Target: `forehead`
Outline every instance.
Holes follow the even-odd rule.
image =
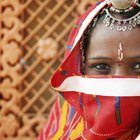
[[[90,42],[88,47],[87,54],[89,56],[94,56],[99,54],[100,55],[110,55],[108,56],[113,57],[115,56],[118,49],[120,43],[122,44],[123,50],[125,54],[125,56],[132,57],[135,55],[140,55],[140,29],[139,27],[135,28],[131,31],[119,32],[115,30],[112,30],[106,27],[102,24],[97,24],[97,26],[93,30],[90,38]]]

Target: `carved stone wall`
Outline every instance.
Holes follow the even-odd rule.
[[[76,18],[86,10],[90,4],[95,1],[83,0],[0,0],[0,140],[10,140],[15,139],[20,140],[24,140],[28,139],[31,140],[36,138],[40,130],[47,120],[47,118],[53,103],[56,97],[55,91],[51,88],[49,84],[49,80],[51,76],[62,60],[67,38],[70,30]]]
[[[20,111],[20,102],[19,95],[21,83],[21,68],[19,64],[19,60],[21,59],[22,55],[22,49],[20,45],[20,43],[22,40],[22,35],[20,34],[22,22],[21,21],[18,17],[21,13],[20,8],[20,3],[17,1],[13,1],[3,0],[1,1],[0,2],[0,31],[0,139],[2,139],[6,138],[10,136],[11,137],[17,135],[17,131],[20,127],[19,113]]]

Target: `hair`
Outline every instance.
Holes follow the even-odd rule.
[[[102,23],[105,13],[104,15],[104,11],[103,11],[100,13],[93,19],[84,32],[81,38],[80,47],[82,59],[81,57],[81,71],[83,75],[85,73],[85,69],[86,55],[86,51],[88,48],[90,41],[90,40],[92,33],[93,30],[97,24]]]

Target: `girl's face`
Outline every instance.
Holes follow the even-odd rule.
[[[89,45],[86,51],[86,59],[85,74],[88,75],[104,75],[123,76],[140,76],[140,28],[138,27],[134,29],[131,31],[120,32],[113,30],[111,30],[103,25],[104,24],[98,24],[92,32],[90,40]]]

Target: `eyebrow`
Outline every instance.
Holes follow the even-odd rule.
[[[94,57],[86,59],[88,60],[93,59],[97,60],[102,59],[108,60],[112,60],[112,58],[108,57],[102,57],[98,56],[100,57]]]
[[[137,56],[129,57],[129,59],[140,59],[140,55]]]
[[[92,59],[97,60],[103,59],[106,60],[110,60],[114,59],[110,57],[106,57],[100,56],[102,57],[99,56],[97,57],[93,57],[86,59],[88,60]],[[128,59],[140,59],[140,54],[139,56],[134,56],[126,58]]]

